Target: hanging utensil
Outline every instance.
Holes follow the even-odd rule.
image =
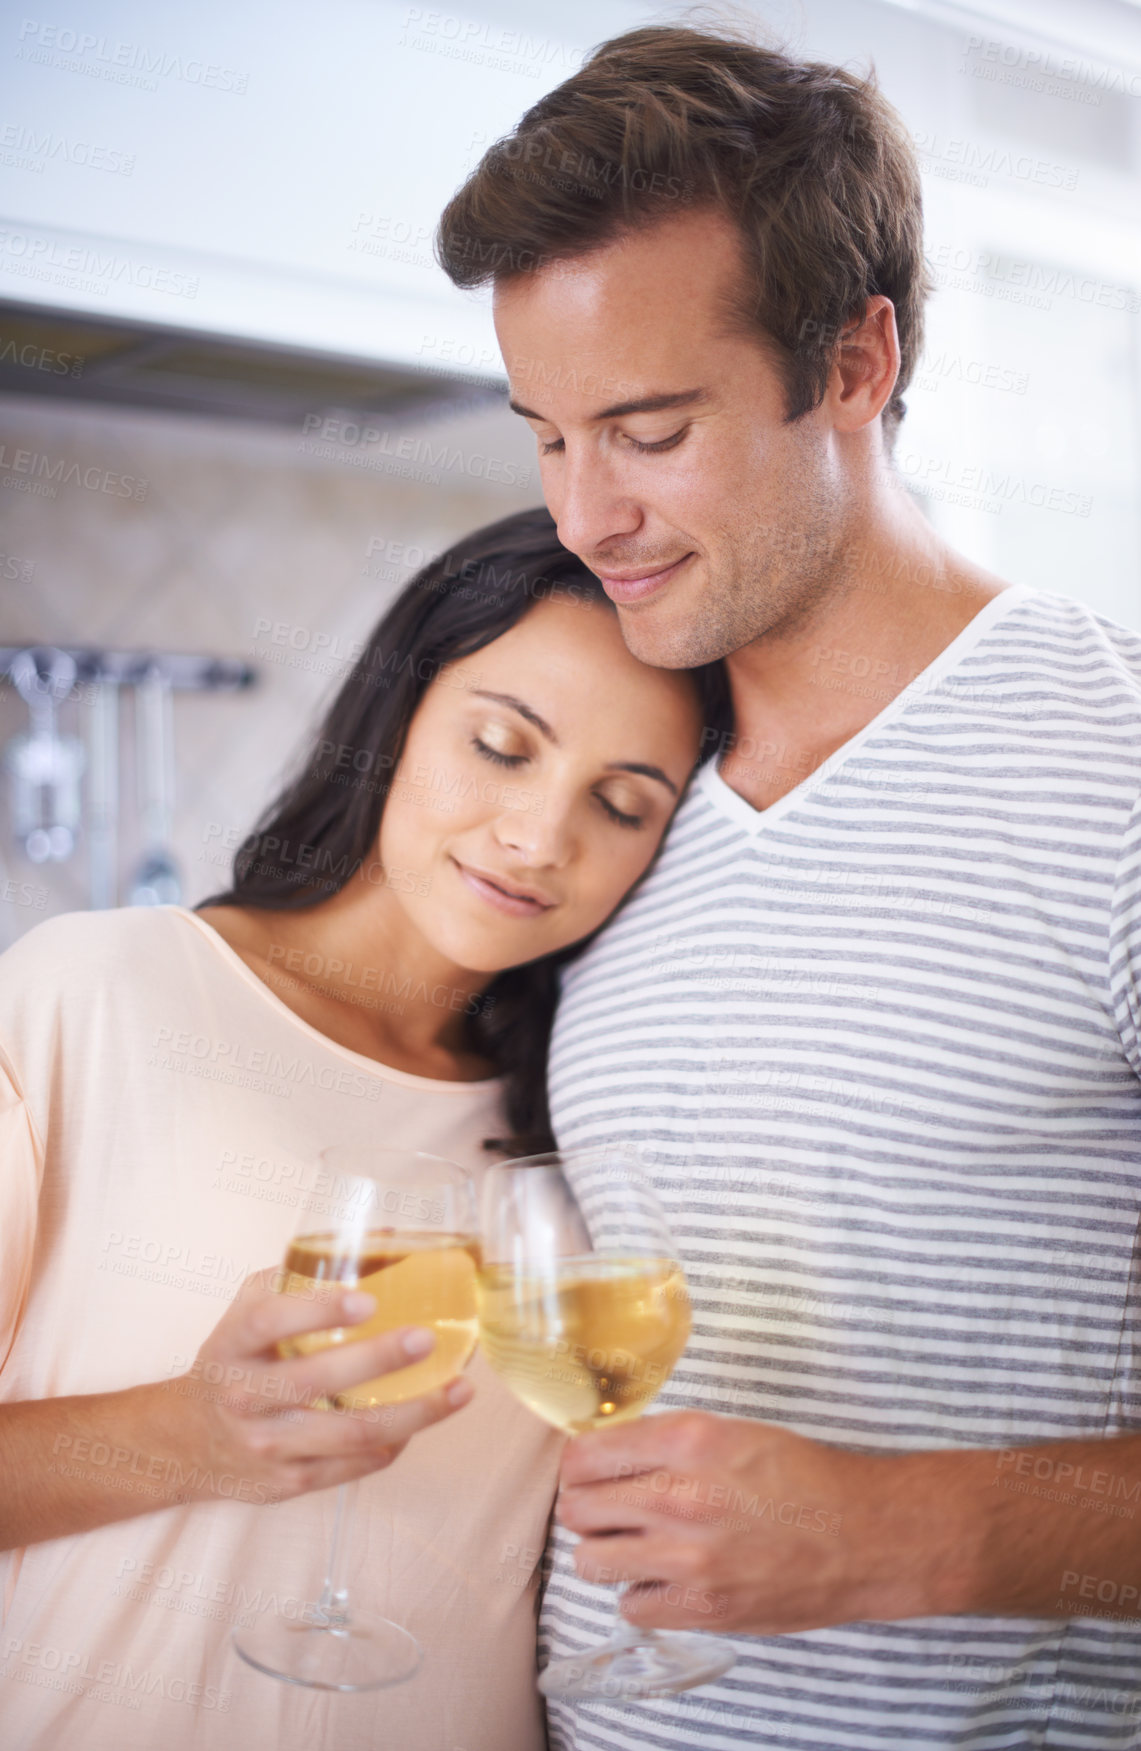
[[[151,663],[135,688],[136,762],[144,852],[131,880],[128,898],[130,905],[179,904],[182,888],[180,873],[171,849],[173,814],[173,739],[172,698],[169,680],[158,662]]]
[[[37,647],[18,652],[9,665],[8,675],[29,708],[30,730],[11,739],[5,751],[4,764],[9,778],[11,827],[27,858],[34,863],[67,860],[74,851],[81,821],[80,781],[85,767],[84,747],[77,737],[59,735],[56,708],[71,693],[77,674],[75,661],[66,652],[49,647]]]
[[[92,685],[86,716],[86,729],[88,756],[87,813],[88,875],[90,905],[93,910],[115,907],[117,897],[119,798],[120,689],[117,678],[101,677]]]

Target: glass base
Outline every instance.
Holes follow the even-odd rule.
[[[358,1616],[330,1618],[311,1605],[295,1620],[273,1612],[263,1613],[251,1626],[232,1630],[232,1642],[241,1659],[263,1674],[300,1686],[340,1692],[368,1691],[396,1684],[411,1678],[422,1662],[422,1649],[412,1634],[385,1619]]]
[[[543,1694],[554,1699],[618,1701],[667,1695],[698,1686],[726,1673],[736,1662],[736,1651],[729,1643],[704,1634],[672,1631],[634,1631],[575,1656],[551,1662],[539,1677],[538,1686]]]

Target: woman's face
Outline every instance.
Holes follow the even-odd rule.
[[[443,669],[421,699],[386,801],[378,843],[387,886],[420,936],[460,968],[494,973],[563,948],[590,933],[611,913],[651,860],[698,754],[702,721],[695,688],[687,674],[646,667],[629,654],[609,604],[564,600],[540,601],[509,631],[462,662]]]

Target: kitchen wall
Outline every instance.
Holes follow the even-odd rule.
[[[9,397],[0,407],[0,643],[52,643],[194,651],[245,658],[257,669],[256,687],[237,694],[176,693],[176,850],[188,905],[224,885],[230,858],[224,845],[250,826],[348,667],[351,642],[363,636],[422,559],[472,528],[541,500],[531,433],[498,403],[471,406],[443,420],[373,422],[382,435],[363,442],[350,425],[308,433]],[[0,947],[46,916],[87,905],[86,851],[64,864],[29,864],[14,844],[7,821],[7,788],[0,778]],[[134,796],[132,698],[124,689],[121,862],[123,892],[142,850]],[[27,711],[11,687],[0,687],[0,745],[25,728]],[[63,707],[61,729],[81,735],[86,705],[81,699]]]
[[[1003,577],[1078,597],[1108,617],[1141,631],[1141,77],[1135,9],[1104,0],[1072,20],[1064,2],[1034,8],[1054,47],[1047,52],[1013,0],[970,6],[945,0],[758,0],[757,19],[796,52],[863,67],[870,59],[914,138],[923,178],[931,296],[925,358],[911,389],[895,466],[927,516],[950,544]],[[344,670],[347,653],[421,558],[474,526],[540,499],[532,437],[499,403],[420,425],[392,417],[366,444],[345,429],[310,434],[18,396],[0,400],[0,643],[59,642],[193,650],[244,657],[257,667],[258,686],[246,695],[177,696],[176,849],[191,905],[225,880],[224,845],[251,824]],[[54,48],[13,63],[29,116],[52,92],[70,116],[81,92],[94,138],[138,148],[139,170],[99,195],[88,167],[59,162],[9,172],[12,212],[66,227],[102,226],[111,238],[139,234],[185,245],[204,294],[177,313],[125,306],[118,314],[208,327],[207,295],[238,262],[252,334],[307,310],[295,340],[348,346],[342,295],[351,280],[358,322],[390,348],[394,305],[414,315],[415,357],[495,359],[466,353],[468,326],[487,310],[467,294],[438,322],[447,289],[425,242],[444,198],[488,139],[570,69],[562,32],[585,42],[644,14],[643,0],[591,0],[582,8],[486,0],[487,31],[521,31],[514,59],[482,47],[451,55],[451,13],[404,41],[404,6],[340,7],[339,21],[282,31],[267,3],[228,9],[212,2],[176,26],[235,44],[229,65],[254,68],[249,91],[290,104],[300,55],[313,96],[313,127],[286,130],[293,157],[243,152],[216,120],[253,139],[270,118],[232,92],[121,90],[58,65]],[[0,948],[42,917],[87,903],[86,859],[32,867],[13,847],[0,772]],[[141,854],[133,799],[131,698],[124,699],[122,883]],[[9,295],[68,303],[66,286],[17,276],[30,264],[8,251]],[[353,101],[345,69],[367,82],[378,63],[401,103]],[[0,684],[0,744],[24,726],[23,703]],[[357,27],[394,36],[383,54],[345,56]],[[175,157],[197,200],[193,225],[167,174]],[[143,17],[136,0],[106,0],[107,17]],[[214,196],[225,194],[232,232],[218,232]],[[71,703],[62,727],[77,733],[85,706]],[[438,97],[426,108],[420,78],[429,68]],[[247,254],[209,253],[222,234]],[[100,286],[97,309],[113,317],[117,308]],[[198,140],[207,158],[182,153],[185,138]]]

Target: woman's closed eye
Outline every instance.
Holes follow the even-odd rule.
[[[469,744],[484,758],[502,767],[515,768],[528,761],[531,757],[528,752],[509,752],[506,747],[494,747],[485,737],[500,739],[500,733],[494,728],[488,728],[481,733],[473,733]],[[623,828],[637,830],[645,826],[645,814],[636,812],[636,806],[623,808],[603,791],[596,791],[592,794],[608,819]]]
[[[622,810],[603,793],[595,792],[596,797],[607,815],[612,821],[625,827],[637,829],[643,827],[645,823],[644,816]]]
[[[485,758],[499,765],[507,767],[515,767],[525,762],[529,757],[527,753],[511,753],[491,746],[478,735],[473,735],[471,745]]]

